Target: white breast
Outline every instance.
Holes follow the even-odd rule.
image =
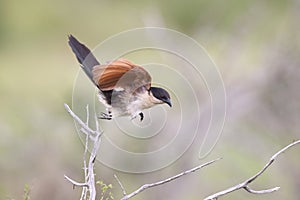
[[[138,115],[142,110],[147,109],[151,107],[152,107],[157,104],[161,104],[163,102],[153,97],[152,93],[150,93],[147,91],[146,91],[142,93],[137,93],[136,96],[135,100],[133,101],[127,106],[128,110],[129,111],[131,116],[134,117]]]
[[[133,93],[127,91],[129,90],[115,90],[115,91],[112,96],[112,104],[108,105],[101,95],[99,95],[99,99],[111,113],[113,117],[114,118],[120,116],[130,116],[133,118],[135,117],[141,112],[145,109],[147,109],[157,104],[159,104],[164,103],[160,100],[159,100],[153,96],[151,92],[150,92],[145,88],[140,87],[138,91],[137,90]]]

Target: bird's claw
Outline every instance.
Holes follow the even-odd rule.
[[[100,116],[97,118],[102,119],[111,120],[112,119],[112,115],[110,114],[105,113],[101,112]]]

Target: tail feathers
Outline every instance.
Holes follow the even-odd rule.
[[[70,35],[68,36],[69,40],[68,42],[78,61],[82,66],[85,72],[89,77],[93,82],[93,76],[92,71],[94,66],[100,64],[88,48],[83,44],[78,41],[74,36]]]

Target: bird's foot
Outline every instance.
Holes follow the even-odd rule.
[[[136,119],[139,114],[140,118],[140,121],[143,121],[144,117],[144,114],[141,112],[135,115],[133,115],[131,116],[131,120],[132,120]]]
[[[144,117],[144,114],[141,112],[139,113],[140,117],[140,121],[143,121]]]
[[[111,120],[112,118],[111,112],[109,112],[109,114],[101,112],[100,116],[97,118],[102,119]]]

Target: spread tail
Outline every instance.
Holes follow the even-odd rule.
[[[93,79],[93,75],[92,73],[93,67],[100,64],[95,57],[87,47],[83,44],[78,41],[74,36],[70,35],[68,36],[69,40],[68,42],[78,61],[81,65],[83,69],[90,79],[94,82]]]

